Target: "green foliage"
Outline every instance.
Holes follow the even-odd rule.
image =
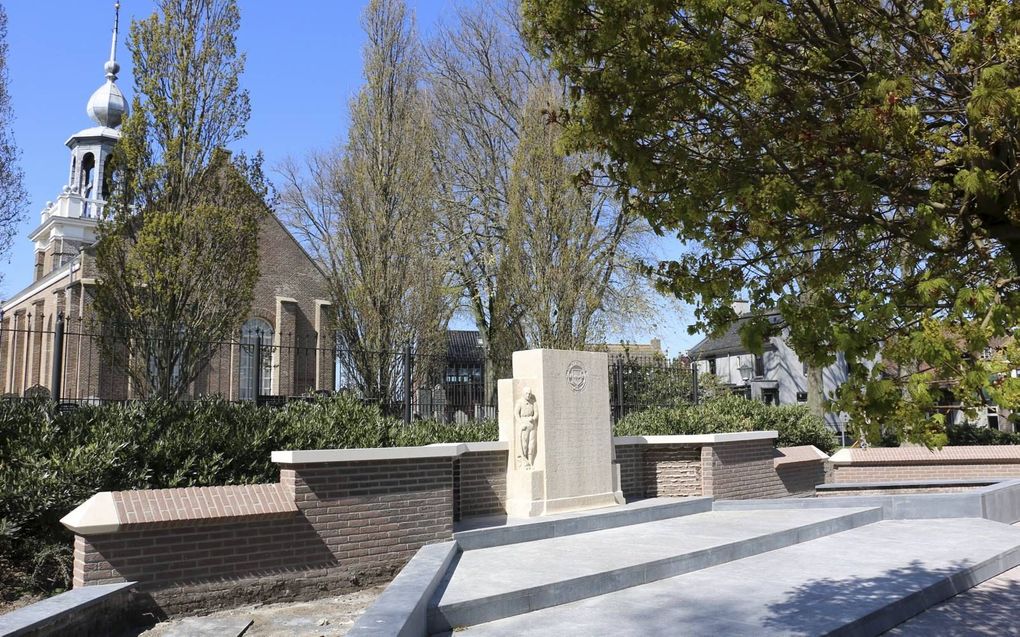
[[[95,262],[98,273],[95,308],[105,330],[120,329],[132,335],[106,354],[129,374],[139,395],[168,399],[181,397],[215,352],[209,343],[226,340],[248,315],[258,274],[258,227],[267,214],[260,156],[231,163],[226,146],[242,137],[250,112],[248,96],[239,83],[245,59],[235,45],[241,18],[236,0],[159,0],[155,14],[132,23],[128,44],[133,60],[135,98],[112,159],[114,189],[99,228]]]
[[[28,202],[28,196],[23,183],[23,172],[19,165],[20,152],[15,142],[12,125],[14,119],[7,66],[8,57],[7,30],[8,19],[5,9],[0,5],[0,163],[4,168],[0,173],[0,257],[7,257],[14,240],[19,234],[19,230]],[[0,282],[5,278],[5,273],[0,271]]]
[[[643,435],[688,435],[769,430],[776,430],[780,434],[776,444],[781,447],[805,445],[813,445],[827,453],[832,453],[838,446],[835,435],[827,428],[822,420],[810,414],[804,405],[773,406],[735,396],[724,396],[695,405],[684,404],[673,407],[658,407],[627,415],[614,426],[614,434],[618,436]]]
[[[905,439],[936,446],[945,442],[944,428],[928,415],[944,391],[969,408],[989,397],[1011,410],[1020,407],[1020,381],[1004,373],[1020,366],[1011,331],[1020,323],[1020,115],[1020,4],[1004,0],[890,3],[879,0],[835,1],[824,4],[767,0],[681,0],[649,3],[643,0],[523,0],[522,11],[535,50],[547,56],[572,89],[566,144],[575,151],[604,153],[607,170],[630,206],[662,232],[677,235],[687,248],[656,271],[660,288],[696,305],[694,330],[717,330],[736,319],[729,305],[733,298],[748,297],[756,311],[778,310],[785,322],[762,334],[751,321],[742,336],[752,349],[781,329],[803,362],[822,368],[842,353],[853,370],[830,409],[848,412],[854,425],[876,441],[882,429],[896,428]]]
[[[986,427],[976,427],[968,425],[959,425],[946,427],[949,444],[961,446],[970,445],[1020,445],[1020,433],[1004,432]]]
[[[276,482],[279,468],[269,460],[273,450],[407,446],[497,439],[496,423],[447,424],[425,421],[408,424],[382,416],[376,406],[368,406],[348,394],[289,403],[278,409],[257,407],[253,404],[212,400],[189,403],[159,401],[83,406],[70,412],[56,413],[52,403],[42,400],[0,400],[0,565],[10,564],[11,572],[25,575],[0,584],[0,595],[9,594],[4,587],[66,589],[68,532],[58,523],[60,518],[98,491],[107,491]]]

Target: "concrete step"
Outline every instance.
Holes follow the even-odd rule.
[[[710,497],[664,498],[643,499],[621,505],[585,511],[566,513],[527,519],[517,519],[497,516],[469,519],[457,524],[454,535],[459,547],[465,551],[578,534],[712,511],[714,500]]]
[[[462,634],[473,636],[504,636],[525,634],[590,635],[612,631],[615,636],[682,635],[878,635],[937,603],[1020,564],[1020,529],[999,523],[973,518],[930,520],[888,520],[648,584],[467,628]]]
[[[578,534],[462,552],[433,598],[429,612],[429,631],[436,633],[487,622],[625,589],[866,525],[882,520],[880,509],[853,508],[782,511],[743,511],[709,512]]]

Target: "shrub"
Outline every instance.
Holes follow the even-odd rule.
[[[23,589],[33,585],[50,590],[65,586],[68,534],[58,520],[97,491],[275,482],[279,468],[269,459],[272,450],[404,446],[497,439],[496,423],[448,424],[426,421],[408,424],[383,416],[375,405],[367,405],[347,394],[288,403],[277,409],[215,399],[188,403],[151,401],[122,404],[86,405],[69,412],[57,412],[53,404],[44,400],[0,400],[0,565],[7,563],[27,577],[5,578],[0,588],[16,586]],[[0,595],[10,597],[10,590],[0,590]]]
[[[822,420],[810,414],[804,405],[772,406],[733,395],[716,398],[698,405],[682,405],[670,408],[655,408],[627,415],[616,424],[614,434],[618,436],[633,435],[691,435],[713,433],[726,433],[761,430],[776,430],[779,434],[777,445],[782,446],[814,445],[826,453],[831,453],[838,447],[835,435]]]
[[[985,427],[976,427],[969,425],[946,426],[949,445],[1011,445],[1020,444],[1020,433],[1003,432],[998,430]]]

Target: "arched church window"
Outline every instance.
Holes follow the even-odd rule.
[[[77,156],[72,156],[72,162],[70,178],[70,185],[73,187],[75,184],[76,173],[77,167]]]
[[[259,318],[250,318],[244,324],[241,331],[239,365],[239,396],[241,400],[254,400],[259,395],[267,395],[271,393],[272,378],[274,330],[268,322]]]
[[[81,192],[86,198],[90,198],[93,188],[93,184],[95,164],[95,157],[91,152],[84,155],[81,166],[81,175],[80,184]]]

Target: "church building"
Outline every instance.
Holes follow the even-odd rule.
[[[56,381],[63,400],[123,400],[137,397],[124,371],[105,362],[92,305],[97,275],[91,252],[111,189],[111,154],[121,135],[119,128],[128,111],[128,102],[116,83],[119,65],[116,61],[117,23],[115,19],[110,56],[104,67],[106,82],[91,95],[85,110],[95,125],[71,135],[65,143],[69,150],[67,181],[54,201],[47,202],[37,227],[28,235],[35,246],[33,283],[0,303],[0,395],[50,394]],[[334,374],[332,333],[328,329],[330,306],[325,277],[320,269],[268,207],[259,229],[259,275],[250,312],[231,342],[222,344],[189,392],[192,397],[219,395],[232,401],[268,395],[296,395],[314,390],[333,390]],[[59,314],[66,319],[63,343],[55,343]],[[62,357],[55,362],[54,346],[61,345]],[[256,341],[264,344],[261,350],[252,346]]]

